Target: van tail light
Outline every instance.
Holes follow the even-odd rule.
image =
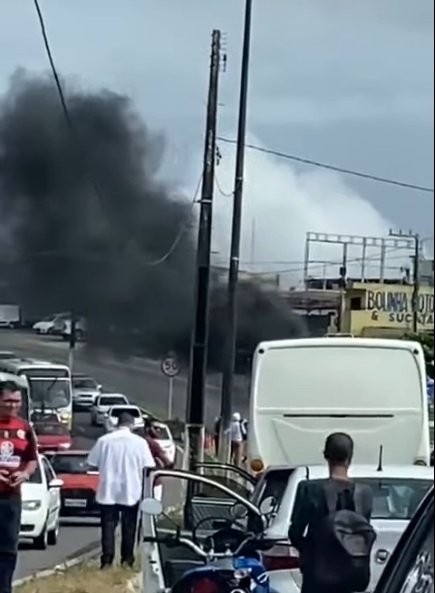
[[[190,589],[191,593],[221,593],[219,590],[219,586],[216,581],[205,578],[198,581],[193,584]]]
[[[297,550],[288,543],[286,544],[278,544],[273,548],[262,555],[264,565],[267,572],[281,571],[286,570],[296,570],[300,569],[300,559]]]

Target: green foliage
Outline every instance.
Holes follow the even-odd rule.
[[[434,332],[431,333],[424,333],[417,335],[413,334],[409,334],[403,337],[408,340],[409,339],[420,342],[423,347],[425,355],[428,375],[434,379]]]

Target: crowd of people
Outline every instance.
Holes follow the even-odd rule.
[[[140,502],[143,496],[144,470],[155,468],[168,468],[173,465],[158,442],[151,419],[146,421],[143,433],[137,434],[134,429],[135,421],[129,414],[122,414],[116,431],[99,438],[88,455],[88,466],[99,471],[99,482],[96,498],[101,510],[101,568],[106,569],[113,565],[115,554],[115,534],[117,526],[121,525],[121,561],[123,565],[133,566],[135,559],[136,537]],[[17,563],[21,513],[21,485],[28,481],[37,468],[37,442],[31,426],[20,417],[22,402],[19,386],[12,382],[1,382],[0,387],[0,593],[12,593],[13,578]],[[161,500],[163,493],[162,484],[156,482],[154,495]]]

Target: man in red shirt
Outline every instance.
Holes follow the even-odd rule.
[[[0,593],[12,593],[12,583],[17,561],[21,514],[21,485],[29,479],[36,469],[37,465],[37,450],[36,439],[30,426],[19,416],[22,403],[21,393],[18,386],[14,382],[0,382]]]

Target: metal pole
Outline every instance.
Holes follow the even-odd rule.
[[[168,420],[172,420],[173,410],[174,390],[174,380],[171,376],[169,379],[169,384],[168,405]]]
[[[420,282],[420,236],[416,233],[415,238],[414,272],[414,282],[413,305],[413,332],[417,335],[419,328],[419,304]]]
[[[217,128],[218,88],[220,68],[221,34],[219,30],[214,30],[212,36],[212,46],[208,103],[207,112],[203,175],[196,268],[195,301],[195,314],[191,348],[191,360],[188,393],[188,401],[186,417],[186,442],[189,454],[189,467],[194,470],[199,462],[203,459],[204,449],[204,440],[205,394],[207,362],[207,347],[209,327],[209,305],[212,225],[212,211],[215,175],[216,139]]]
[[[69,340],[68,363],[69,368],[71,372],[73,371],[76,342],[76,336],[77,318],[75,310],[71,311],[70,333]]]
[[[304,269],[304,284],[305,290],[308,290],[308,284],[309,270],[311,243],[310,233],[307,233],[305,247]]]
[[[228,288],[227,332],[223,363],[224,363],[221,402],[221,436],[220,459],[225,462],[229,459],[229,440],[228,431],[231,422],[232,406],[232,400],[237,334],[237,292],[240,258],[241,231],[246,135],[250,56],[253,0],[246,0],[241,76],[237,146],[232,227]]]
[[[348,245],[346,242],[343,246],[343,261],[342,266],[340,270],[340,295],[339,316],[338,331],[343,334],[345,329],[344,322],[345,324],[346,304],[346,285],[347,275],[348,253]]]

